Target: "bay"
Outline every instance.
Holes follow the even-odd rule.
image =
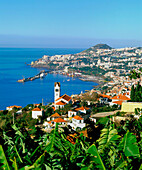
[[[53,48],[0,48],[0,110],[4,109],[8,106],[15,105],[19,105],[23,107],[27,105],[27,104],[36,103],[41,103],[42,101],[42,97],[45,104],[52,102],[53,102],[54,98],[54,83],[56,82],[60,82],[61,84],[61,95],[66,94],[70,95],[74,94],[78,94],[82,91],[89,90],[93,88],[93,86],[97,85],[97,83],[91,82],[84,82],[80,80],[77,78],[73,79],[66,76],[55,74],[49,74],[43,79],[38,79],[36,80],[23,83],[18,83],[17,80],[22,78],[25,77],[25,78],[36,75],[41,69],[35,68],[31,68],[31,67],[26,65],[25,63],[31,63],[31,61],[34,61],[40,58],[44,55],[48,55],[53,56],[51,55],[70,54],[74,54],[80,52],[85,49],[65,49],[57,48],[59,49]],[[70,81],[66,80],[70,79]]]

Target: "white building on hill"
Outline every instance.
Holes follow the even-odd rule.
[[[60,97],[60,83],[59,82],[55,82],[54,87],[54,104],[55,110],[60,108],[64,108],[64,107],[67,103],[68,105],[70,101],[71,103],[71,97],[66,94],[64,94],[64,95]]]
[[[38,116],[43,116],[43,112],[42,109],[38,108],[34,108],[32,111],[32,118],[34,119],[38,119]]]
[[[22,106],[13,105],[15,106],[10,106],[6,107],[6,110],[11,111],[13,108],[22,109]]]
[[[87,110],[89,110],[89,108],[82,106],[83,107],[76,108],[75,111],[80,111],[78,112],[85,113],[86,115],[87,111]]]
[[[65,122],[65,120],[61,118],[58,118],[50,121],[49,122],[45,121],[43,125],[44,126],[51,129],[55,127],[57,122],[61,128],[62,127],[66,126],[67,122],[66,120]]]
[[[49,121],[62,117],[57,113],[52,114],[50,117],[47,117],[47,121]]]
[[[82,129],[83,128],[87,125],[84,123],[84,119],[81,117],[77,115],[72,118],[72,123],[68,123],[68,125],[69,125],[75,130],[78,128]]]

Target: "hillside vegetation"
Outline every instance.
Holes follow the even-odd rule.
[[[42,134],[39,129],[34,137],[30,135],[26,129],[22,128],[18,128],[18,126],[14,124],[8,131],[3,131],[3,134],[0,140],[0,169],[5,170],[12,170],[10,169],[19,170],[24,170],[35,169],[40,170],[44,169],[48,170],[55,169],[61,169],[70,170],[74,169],[89,170],[99,169],[104,170],[109,169],[113,170],[126,169],[135,169],[140,170],[142,167],[142,137],[141,127],[142,125],[142,117],[138,120],[132,118],[124,124],[116,125],[108,118],[103,118],[97,123],[97,127],[102,131],[97,130],[94,134],[96,136],[100,136],[95,141],[91,141],[90,139],[83,136],[83,134],[79,135],[78,134],[74,135],[74,142],[70,142],[67,138],[65,130],[63,129],[58,130],[58,124],[55,128],[50,134],[46,133]]]
[[[83,51],[84,52],[97,51],[97,49],[107,49],[111,50],[113,48],[106,44],[98,44],[94,46],[92,46],[92,47],[88,49]]]

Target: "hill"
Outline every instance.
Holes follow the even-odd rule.
[[[98,44],[94,46],[86,50],[85,50],[81,52],[85,52],[96,51],[98,49],[112,49],[112,47],[111,47],[106,44]]]

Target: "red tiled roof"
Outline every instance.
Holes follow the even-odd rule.
[[[59,123],[62,122],[68,122],[66,121],[65,120],[61,118],[57,118],[57,119],[52,120],[47,123],[51,124],[53,122]]]
[[[71,97],[66,94],[64,94],[64,95],[60,97],[57,99],[55,100],[58,101],[60,99],[65,99],[63,100],[70,101],[71,99]]]
[[[101,97],[106,98],[110,98],[111,96],[103,94],[99,94]]]
[[[14,108],[14,107],[18,108],[22,108],[22,106],[18,106],[14,105],[12,106],[8,106],[8,108]]]
[[[120,95],[112,97],[111,99],[126,100],[130,100],[130,98],[129,98],[124,95],[120,94]]]
[[[120,105],[122,105],[122,102],[124,101],[114,101],[113,103]]]
[[[77,111],[82,110],[89,110],[89,108],[85,107],[82,106],[82,107],[74,109]]]
[[[35,108],[31,111],[41,111],[41,109],[39,108]]]
[[[61,116],[57,113],[53,114],[52,113],[51,117],[59,117]]]
[[[82,120],[84,119],[79,116],[77,115],[73,117],[74,119],[78,120]]]
[[[52,120],[57,123],[64,122],[68,122],[66,121],[65,120],[61,118],[56,118],[58,119]]]
[[[70,101],[71,99],[71,97],[65,94],[66,95],[64,95],[61,97],[67,101]]]
[[[50,121],[46,123],[52,124],[51,123],[52,121]]]
[[[62,101],[58,102],[57,101],[56,105],[66,105],[66,103]]]

